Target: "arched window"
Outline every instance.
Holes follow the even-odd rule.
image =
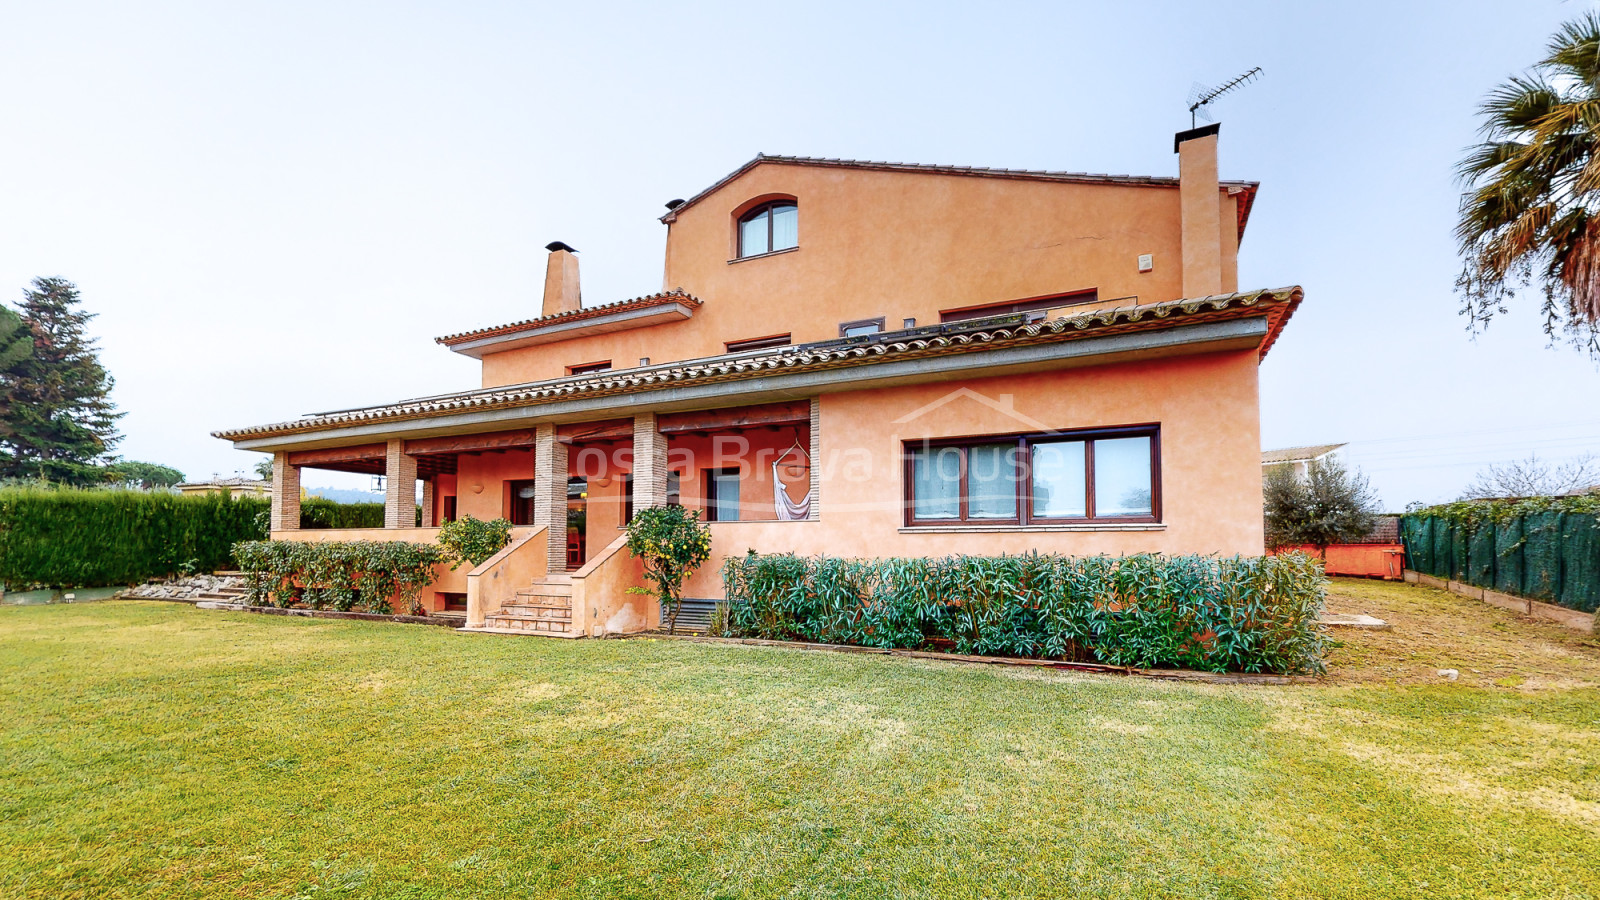
[[[743,258],[793,248],[798,245],[798,211],[796,202],[792,200],[778,200],[755,207],[740,218],[738,227],[739,237],[739,257]]]

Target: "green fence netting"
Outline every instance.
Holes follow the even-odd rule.
[[[1553,603],[1582,612],[1600,611],[1600,516],[1583,513],[1535,512],[1473,524],[1456,519],[1424,514],[1407,515],[1402,519],[1401,532],[1407,555],[1407,567],[1421,573]]]

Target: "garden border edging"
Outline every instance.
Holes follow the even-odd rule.
[[[268,607],[203,600],[193,603],[196,609],[246,612],[259,614],[298,617],[431,625],[455,629],[460,627],[462,621],[453,617],[435,616],[420,616],[296,608]]]
[[[1457,581],[1444,579],[1424,574],[1411,569],[1405,569],[1402,574],[1406,582],[1443,590],[1465,597],[1482,601],[1490,605],[1528,616],[1554,622],[1579,631],[1596,632],[1596,615],[1516,595],[1510,594]]]
[[[1093,663],[991,656],[968,655],[903,649],[744,638],[727,638],[690,634],[671,635],[656,631],[607,636],[611,639],[660,639],[735,646],[753,646],[806,651],[870,654],[958,663],[973,663],[1021,667],[1048,668],[1092,674],[1118,675],[1194,683],[1269,685],[1286,685],[1322,683],[1324,679],[1318,676],[1253,673],[1212,673],[1178,669],[1146,669]]]

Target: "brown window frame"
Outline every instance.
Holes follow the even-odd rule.
[[[798,201],[790,198],[779,198],[756,205],[738,217],[735,224],[736,234],[736,259],[755,258],[798,248],[798,228],[795,246],[778,249],[773,249],[773,223],[771,211],[779,207],[794,207],[798,216]],[[767,214],[767,249],[757,253],[746,253],[743,242],[745,223],[763,214]]]
[[[784,333],[783,334],[725,342],[725,351],[731,353],[788,346],[792,345],[792,333]]]
[[[624,510],[623,527],[630,523],[635,511],[634,504],[634,480],[631,472],[623,474],[624,488]],[[671,507],[681,506],[681,475],[677,472],[669,471],[666,501],[666,506]]]
[[[742,470],[737,466],[731,467],[709,468],[702,470],[702,478],[704,495],[702,508],[705,514],[705,522],[734,522],[743,521],[743,516],[738,516],[734,519],[722,519],[717,517],[716,475],[734,475],[741,485],[740,496],[735,510],[736,515],[742,511],[743,496],[742,485]]]
[[[883,315],[875,318],[868,318],[839,323],[839,337],[852,337],[847,332],[851,328],[868,325],[876,325],[878,329],[877,334],[885,333],[886,319]],[[869,335],[855,335],[854,337],[864,337]]]
[[[589,374],[612,370],[612,360],[605,360],[568,366],[566,373],[570,376]]]
[[[517,496],[520,489],[525,486],[536,486],[536,481],[532,479],[516,479],[506,481],[508,506],[505,512],[505,518],[515,526],[530,526],[534,524],[530,506],[530,514],[526,522],[519,521],[519,503],[522,499]]]
[[[1098,287],[1083,290],[1008,301],[942,310],[939,315],[941,324],[946,324],[1002,315],[1022,313],[1029,322],[1042,320],[1049,309],[1098,302]]]
[[[902,450],[902,477],[903,523],[906,528],[966,526],[996,526],[1134,524],[1160,524],[1163,520],[1160,424],[1156,423],[1065,431],[1016,433],[905,441]],[[1094,441],[1145,436],[1150,438],[1151,514],[1147,516],[1099,516],[1095,514]],[[1040,444],[1079,441],[1085,442],[1085,515],[1076,517],[1033,516],[1032,446]],[[1012,443],[1016,446],[1017,470],[1014,515],[1008,518],[973,518],[969,517],[968,456],[970,447]],[[955,448],[960,450],[958,518],[928,519],[915,517],[915,451]]]

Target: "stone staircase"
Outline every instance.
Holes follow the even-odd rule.
[[[241,604],[248,604],[248,574],[238,571],[219,571],[214,574],[220,578],[228,578],[232,582],[220,586],[212,590],[202,591],[196,595],[197,600]]]
[[[570,575],[552,574],[536,581],[528,587],[517,591],[514,599],[506,603],[500,611],[487,615],[484,628],[471,630],[499,633],[532,634],[556,637],[579,637],[583,634],[573,626],[571,602],[572,588]]]

